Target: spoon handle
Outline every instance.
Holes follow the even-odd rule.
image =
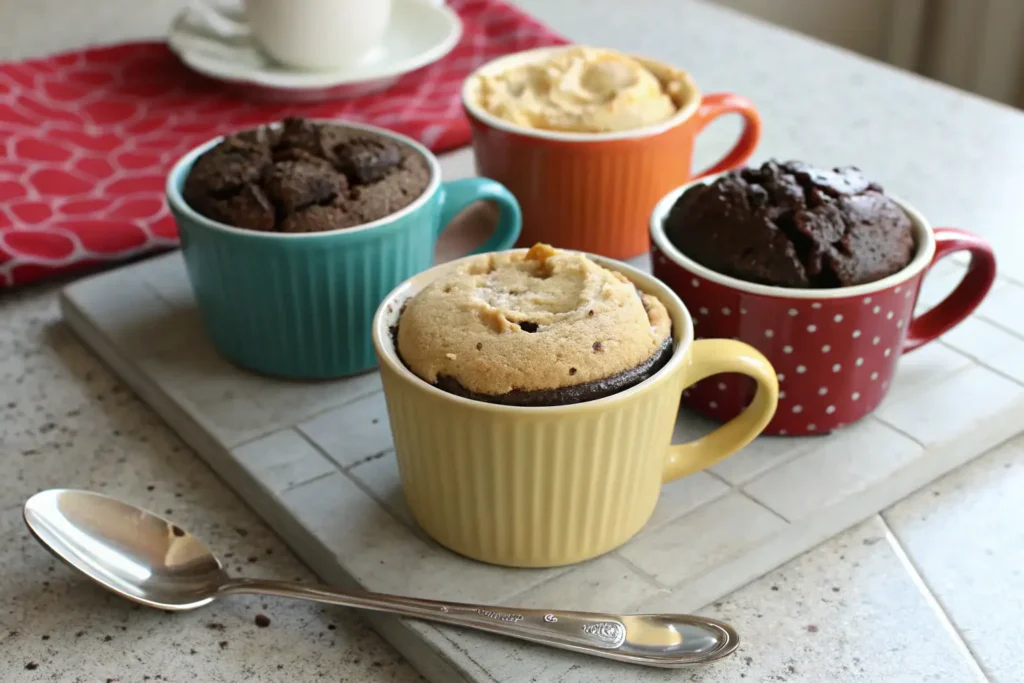
[[[291,582],[253,579],[232,579],[221,588],[219,594],[253,593],[300,599],[389,613],[464,627],[516,638],[562,649],[643,665],[671,668],[718,659],[734,651],[739,642],[738,635],[730,626],[712,619],[688,615],[619,615],[572,611],[523,609],[438,601],[366,592],[346,591],[314,587]]]

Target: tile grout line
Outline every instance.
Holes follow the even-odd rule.
[[[1024,384],[1019,379],[1008,374],[999,368],[989,364],[985,360],[952,345],[940,338],[935,341],[942,346],[968,358],[976,365],[992,372],[1018,385],[1024,386]],[[1017,340],[1024,342],[1024,338],[1017,337],[1014,335]],[[1002,357],[997,354],[996,358]],[[1007,332],[1007,330],[1001,330]]]
[[[871,416],[887,428],[891,429],[895,432],[906,438],[919,446],[923,451],[927,452],[929,449],[926,444],[899,427],[879,416]]]
[[[973,316],[978,320],[985,322],[1018,339],[1022,339],[1022,336],[1016,331],[1008,327],[999,321],[982,313],[978,313]]]
[[[179,311],[183,309],[178,305],[172,302],[165,297],[154,283],[148,278],[144,276],[138,276],[134,279],[140,280],[143,284],[150,292],[156,298],[168,307],[172,311]]]
[[[769,438],[801,439],[800,445],[794,445],[785,457],[765,469],[757,471],[734,484],[727,479],[710,468],[703,470],[734,490],[745,493],[745,487],[757,479],[784,466],[813,451],[813,446],[804,445],[808,443],[802,437],[784,436],[774,437]],[[840,430],[834,430],[833,432],[820,434],[819,437],[827,439]],[[873,420],[873,416],[869,415],[864,418]],[[735,455],[743,451],[739,451]]]
[[[344,467],[338,463],[313,439],[297,426],[290,427],[299,437],[334,466],[336,470],[314,478],[319,479],[337,473],[346,478],[358,488],[372,501],[378,506],[402,528],[419,540],[424,540],[419,529],[411,527],[406,521],[402,519],[392,507],[376,495],[374,491],[359,478],[350,472],[358,466],[370,461],[365,459]],[[394,450],[389,448],[370,456],[371,460]]]
[[[280,496],[312,483],[330,476],[335,473],[336,470],[323,473],[316,476],[291,485],[277,493],[275,495]],[[264,483],[261,478],[261,483]]]
[[[660,581],[653,576],[649,574],[623,555],[616,549],[613,554],[617,558],[633,571],[650,586],[659,590],[671,590],[670,586]]]
[[[303,435],[304,433],[300,426],[333,410],[342,408],[362,399],[368,398],[378,392],[383,392],[378,388],[366,394],[362,394],[338,404],[334,404],[293,421],[289,424],[279,425],[271,428],[267,431],[245,436],[242,441],[227,446],[232,450],[237,449],[282,431],[293,430]],[[334,460],[324,453],[333,464]],[[320,448],[316,450],[323,452]]]
[[[1000,273],[997,275],[997,279],[1001,279],[1009,283],[1024,287],[1024,281],[1018,280],[1013,276],[1004,273]]]
[[[782,514],[771,507],[743,488],[736,488],[735,492],[751,501],[768,512],[773,516],[781,520],[788,525],[792,525],[794,522],[788,519]]]
[[[987,367],[979,363],[967,354],[947,345],[940,339],[935,341],[952,352],[962,356],[968,360],[969,364],[945,375],[937,384],[944,383],[950,379],[966,373],[975,368],[992,371]],[[916,443],[927,451],[929,446],[885,418],[882,414],[886,402],[884,401],[868,416],[874,419]],[[907,396],[894,402],[893,405],[899,405],[914,400],[914,396]],[[929,390],[933,385],[926,385],[917,389]],[[1020,384],[1014,380],[1011,380],[1015,384]]]
[[[886,532],[886,538],[898,559],[925,600],[932,609],[953,641],[955,646],[960,653],[970,664],[978,680],[986,683],[990,681],[976,655],[967,643],[943,606],[926,581],[892,529],[885,518],[883,510],[876,515]]]

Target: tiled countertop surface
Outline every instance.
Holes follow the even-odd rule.
[[[281,601],[235,598],[199,612],[172,616],[138,608],[90,588],[49,557],[26,535],[19,514],[26,495],[57,484],[100,489],[167,511],[254,575],[314,578],[230,491],[74,339],[59,318],[53,285],[0,296],[0,631],[0,672],[11,681],[307,681],[415,681],[417,674],[353,613]],[[1017,439],[707,609],[735,624],[745,640],[737,655],[709,667],[686,672],[681,681],[1017,681],[1024,630],[1024,527],[1024,439]],[[576,0],[521,0],[522,4],[573,38],[652,54],[688,66],[706,91],[733,89],[757,101],[767,129],[757,158],[792,157],[828,164],[857,163],[893,191],[909,199],[940,223],[961,225],[987,235],[997,246],[1003,274],[1024,281],[1024,234],[1012,205],[1024,180],[1024,118],[1018,113],[703,5],[670,0],[623,3]],[[159,34],[182,1],[77,3],[70,0],[16,0],[4,3],[0,20],[0,58],[34,55],[91,42]],[[993,326],[985,335],[964,328],[949,335],[950,344],[974,357],[1019,352],[1024,325],[1007,331]],[[697,150],[704,161],[735,132],[734,121],[723,121],[710,128]],[[259,612],[271,617],[271,627],[259,630],[252,621]]]

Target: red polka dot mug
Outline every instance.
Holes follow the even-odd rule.
[[[873,283],[832,289],[796,289],[750,283],[712,271],[681,253],[667,238],[663,223],[674,203],[692,183],[666,194],[651,212],[650,225],[653,274],[678,293],[693,317],[696,337],[736,338],[759,349],[777,370],[780,387],[778,411],[763,433],[779,435],[806,435],[826,433],[864,417],[880,404],[889,388],[898,358],[945,333],[969,315],[983,300],[995,279],[996,263],[991,246],[979,236],[954,228],[932,228],[926,218],[906,202],[894,198],[913,222],[916,252],[910,264],[898,273]],[[683,393],[683,406],[723,422],[739,414],[754,394],[755,386],[744,376],[730,374],[710,377]],[[923,275],[939,260],[957,251],[969,252],[971,259],[964,279],[942,302],[923,314],[913,315]]]

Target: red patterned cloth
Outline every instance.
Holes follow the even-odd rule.
[[[437,153],[465,145],[471,135],[458,98],[462,81],[473,68],[496,56],[543,45],[564,44],[566,40],[523,12],[498,0],[449,0],[464,22],[461,42],[446,58],[408,75],[387,90],[358,98],[311,104],[267,104],[239,99],[221,84],[188,71],[163,43],[145,42],[82,50],[25,62],[0,64],[0,219],[0,287],[25,284],[51,276],[116,262],[177,245],[176,229],[163,197],[165,174],[182,153],[213,136],[293,115],[343,118],[387,127],[418,139]]]

